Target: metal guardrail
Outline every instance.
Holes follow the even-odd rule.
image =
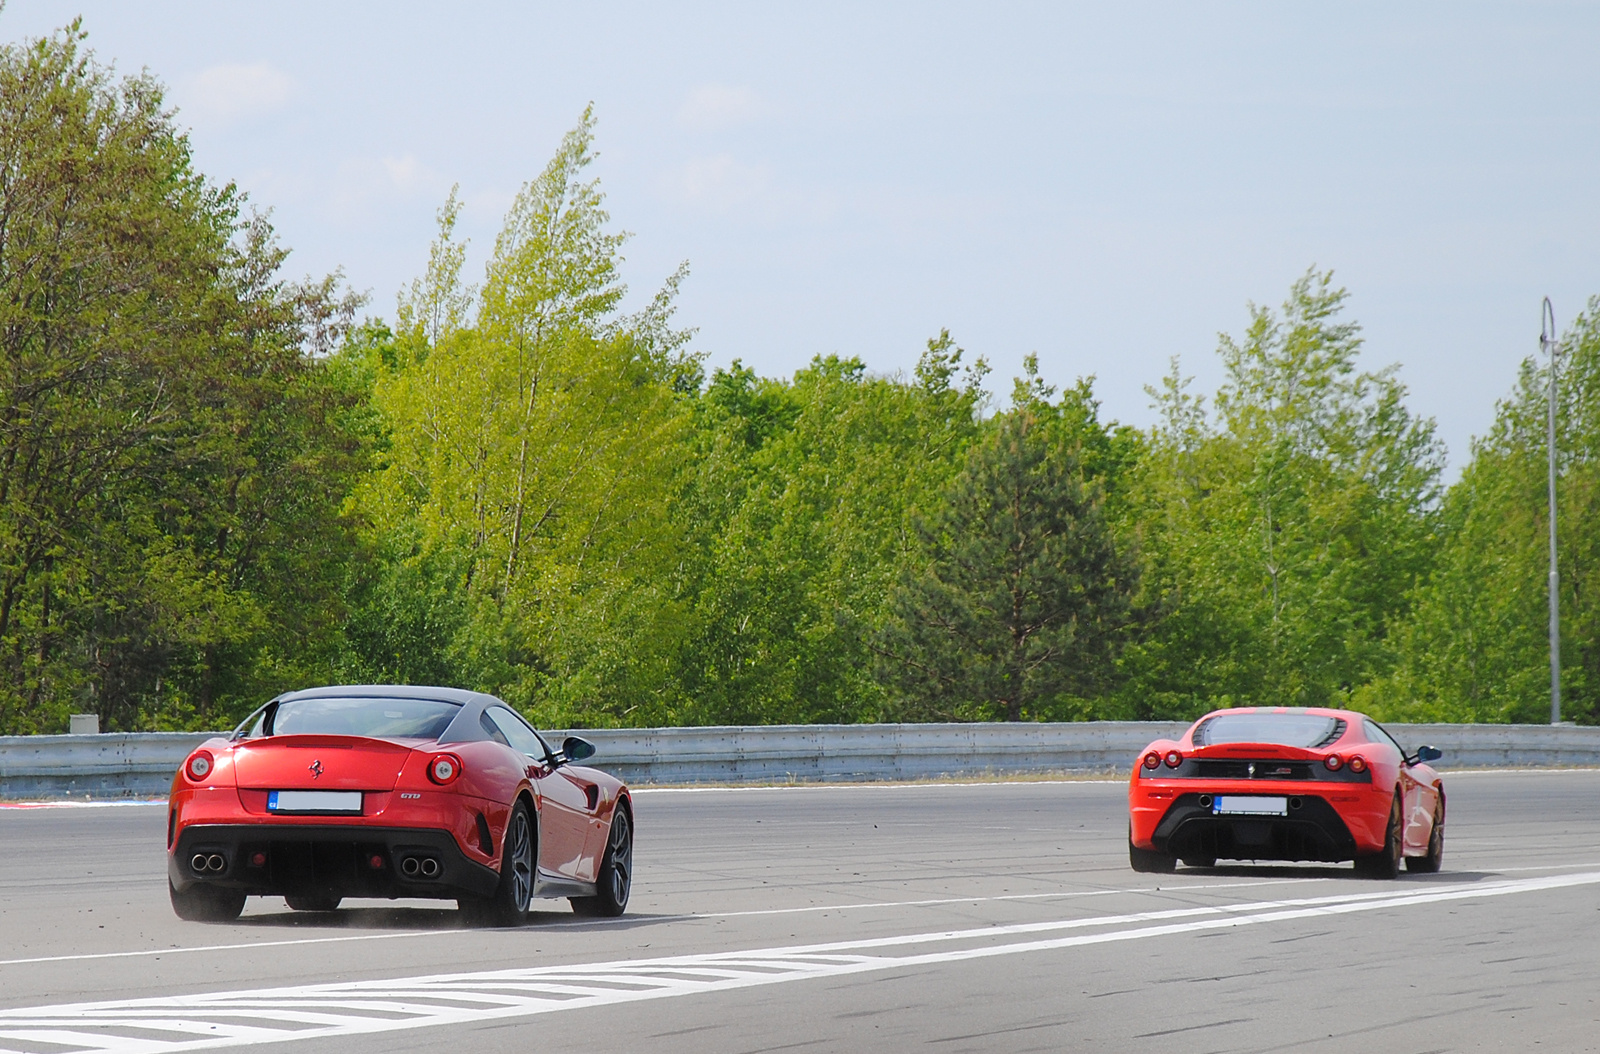
[[[1085,722],[1081,723],[820,725],[586,730],[579,733],[597,745],[595,764],[634,784],[663,783],[716,784],[908,780],[948,777],[1127,771],[1140,750],[1152,739],[1180,735],[1186,723],[1140,722]],[[209,733],[107,733],[96,735],[0,737],[0,798],[164,796],[181,761]],[[1444,751],[1441,768],[1600,766],[1600,727],[1430,724],[1388,726],[1408,748],[1427,743]]]

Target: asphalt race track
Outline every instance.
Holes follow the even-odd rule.
[[[578,920],[562,901],[537,901],[535,919],[517,931],[462,931],[453,910],[428,901],[352,902],[331,917],[291,913],[280,901],[254,898],[237,924],[181,923],[167,905],[160,805],[0,811],[0,1050],[59,1053],[82,1050],[152,1053],[256,1044],[298,1052],[578,1049],[625,1052],[886,1051],[1580,1051],[1600,1048],[1600,771],[1450,773],[1445,871],[1388,883],[1355,879],[1349,868],[1230,867],[1138,876],[1127,868],[1122,784],[1079,782],[640,792],[635,898],[622,920]]]

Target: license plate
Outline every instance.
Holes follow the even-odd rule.
[[[1282,816],[1287,814],[1287,798],[1268,796],[1217,796],[1214,800],[1214,814],[1249,815],[1273,815]]]
[[[291,791],[269,791],[267,806],[268,812],[283,813],[351,814],[358,815],[362,813],[362,791]]]

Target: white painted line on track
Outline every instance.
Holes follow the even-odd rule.
[[[838,790],[902,790],[1000,788],[1024,786],[1127,785],[1130,778],[1125,776],[1117,778],[1080,778],[1066,777],[1055,779],[930,782],[898,782],[894,781],[742,785],[720,786],[630,786],[630,792],[635,795],[693,794],[708,793],[747,793],[761,791],[779,791],[792,792]]]
[[[1447,769],[1438,769],[1439,775],[1454,778],[1489,775],[1538,774],[1542,775],[1561,774],[1591,774],[1600,771],[1600,767],[1588,766],[1573,767],[1481,768]]]
[[[1581,863],[1574,863],[1536,866],[1498,867],[1486,869],[1498,873],[1518,873],[1559,870],[1570,868],[1591,868],[1600,867],[1600,862],[1585,862]]]
[[[164,799],[136,800],[70,801],[72,800],[55,801],[0,802],[0,810],[30,810],[68,808],[74,809],[149,806],[165,806],[168,802]]]
[[[997,788],[1022,786],[1127,785],[1128,777],[1065,777],[1053,779],[927,782],[897,782],[893,781],[711,786],[653,786],[648,784],[630,787],[631,794],[651,796],[670,794],[741,793],[764,791],[897,790],[969,788]],[[144,800],[0,802],[0,810],[28,810],[58,808],[94,808],[140,806],[165,806],[167,799]],[[1440,774],[1455,779],[1469,776],[1579,774],[1600,772],[1600,767],[1536,768],[1439,769]]]
[[[654,786],[646,784],[630,787],[631,794],[652,796],[668,794],[720,793],[744,793],[760,791],[893,790],[969,788],[997,788],[1023,786],[1126,785],[1129,781],[1127,776],[1109,778],[1064,776],[1055,779],[922,782],[901,782],[891,781],[709,786]],[[143,800],[63,801],[0,802],[0,809],[94,808],[136,806],[165,806],[167,799]],[[1600,767],[1578,767],[1544,768],[1517,768],[1439,769],[1440,774],[1455,779],[1469,776],[1579,774],[1600,772]]]
[[[1263,886],[1335,880],[1331,877],[1321,876],[1234,883],[1213,883],[1193,885],[1173,885],[1134,889],[1111,889],[989,896],[958,897],[894,902],[868,902],[789,908],[710,913],[699,913],[665,916],[671,919],[729,918],[810,913],[859,909],[929,906],[1051,899],[1060,899],[1115,895],[1134,895],[1144,893],[1166,893]]]
[[[0,1011],[0,1042],[5,1052],[67,1049],[108,1054],[153,1054],[380,1033],[526,1017],[555,1011],[723,991],[816,978],[837,977],[1308,918],[1536,892],[1600,884],[1600,871],[1450,888],[1439,887],[1187,909],[754,950],[558,966],[10,1009]],[[994,944],[999,938],[1094,927],[1108,930]],[[863,954],[873,949],[960,944],[906,955]]]
[[[1033,894],[965,897],[893,902],[876,902],[718,913],[697,913],[651,916],[652,921],[665,922],[670,921],[810,913],[869,908],[893,908],[956,904],[975,904],[1002,901],[1180,892],[1247,887],[1330,880],[1321,878],[1299,878],[1251,882],[1155,887],[1151,888],[1068,891]],[[477,931],[452,928],[447,929],[197,946],[186,946],[113,952],[89,953],[0,960],[0,967],[48,963],[143,957],[157,957],[187,953],[242,951],[263,948],[445,936]],[[587,919],[585,925],[605,924],[602,920]],[[637,921],[642,916],[634,915],[630,920]]]
[[[158,957],[188,953],[235,951],[263,948],[442,936],[472,931],[457,928],[453,929],[355,935],[338,937],[301,939],[200,946],[188,946],[99,953],[92,953],[0,960],[0,967],[9,966],[61,962],[144,957]]]

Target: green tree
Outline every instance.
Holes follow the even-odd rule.
[[[900,569],[916,550],[913,509],[940,493],[974,435],[986,367],[981,359],[967,366],[948,332],[929,342],[911,378],[871,375],[856,359],[819,358],[788,381],[762,380],[739,365],[716,373],[697,405],[695,471],[678,504],[691,555],[681,589],[693,602],[694,632],[680,660],[681,696],[674,719],[688,724],[873,721],[882,713],[883,694],[871,676],[871,654],[865,641],[884,619],[884,600]]]
[[[1122,466],[1128,436],[1100,427],[1088,382],[1082,382],[1054,406],[1030,356],[1027,380],[1018,382],[1012,409],[992,424],[982,441],[973,446],[935,514],[917,521],[924,563],[905,572],[888,599],[890,618],[877,639],[877,673],[890,690],[895,712],[905,717],[951,720],[1034,720],[1084,714],[1088,703],[1108,687],[1130,612],[1129,599],[1138,577],[1136,562],[1118,541],[1105,511],[1103,480]],[[1096,460],[1101,473],[1085,471]]]
[[[1294,284],[1281,314],[1254,306],[1244,339],[1222,338],[1220,352],[1227,375],[1212,415],[1175,371],[1153,395],[1163,416],[1136,487],[1146,566],[1141,604],[1154,624],[1124,656],[1126,679],[1116,711],[1126,716],[1187,717],[1221,704],[1329,705],[1388,670],[1393,660],[1385,642],[1409,614],[1409,594],[1431,568],[1441,456],[1430,422],[1411,415],[1393,371],[1359,372],[1360,327],[1339,317],[1348,294],[1314,269]]]
[[[1428,582],[1414,593],[1415,614],[1394,641],[1399,664],[1392,677],[1379,678],[1359,696],[1373,712],[1398,720],[1545,722],[1549,716],[1547,450],[1548,368],[1530,359],[1523,362],[1515,391],[1499,404],[1493,428],[1474,444],[1472,460],[1446,496],[1441,517],[1438,564]],[[1558,522],[1561,581],[1563,716],[1584,723],[1600,722],[1600,534],[1592,526],[1600,520],[1600,300],[1592,300],[1562,341],[1558,356]]]
[[[356,306],[333,280],[291,287],[275,277],[283,257],[264,220],[244,218],[233,186],[215,186],[194,170],[188,141],[174,126],[159,84],[146,74],[116,82],[86,48],[76,23],[52,38],[0,48],[0,441],[0,731],[61,730],[71,709],[97,710],[108,728],[215,723],[269,684],[315,675],[317,640],[340,621],[337,585],[348,536],[338,505],[362,453],[341,426],[354,398],[325,377],[318,363]]]
[[[350,638],[358,666],[405,676],[451,672],[451,680],[505,694],[553,723],[614,721],[660,694],[682,626],[669,585],[678,545],[669,513],[683,455],[688,409],[680,388],[698,385],[697,359],[683,350],[689,335],[671,327],[672,303],[682,269],[641,313],[623,316],[617,266],[624,235],[610,232],[598,183],[585,177],[593,158],[593,113],[587,110],[540,176],[521,189],[498,237],[481,293],[461,284],[461,247],[452,240],[458,207],[453,194],[440,213],[440,233],[426,274],[402,303],[394,347],[376,352],[373,388],[388,437],[384,468],[364,488],[361,505],[374,524],[374,550],[390,565],[367,579],[361,629]],[[371,616],[385,611],[393,626],[451,626],[450,636],[426,662],[404,658]],[[445,596],[458,589],[460,606]]]

